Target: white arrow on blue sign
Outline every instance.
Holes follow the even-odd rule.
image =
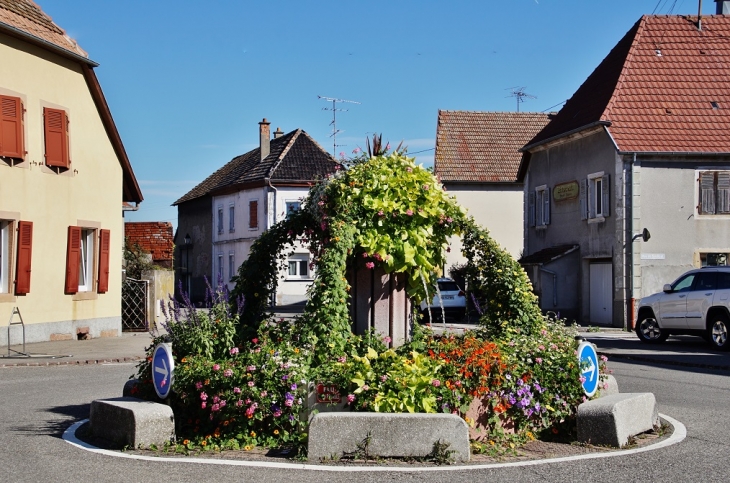
[[[587,397],[593,396],[597,392],[600,377],[599,374],[599,368],[598,357],[594,346],[589,342],[583,341],[578,348],[578,357],[581,374],[584,379],[582,386]]]
[[[161,399],[167,398],[171,389],[173,381],[174,362],[171,351],[171,345],[166,343],[157,345],[153,353],[152,362],[152,378],[154,387],[157,394]]]

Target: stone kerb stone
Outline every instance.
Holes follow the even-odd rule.
[[[369,437],[367,452],[371,457],[425,457],[432,453],[435,443],[448,443],[447,451],[453,451],[452,456],[455,461],[469,461],[470,455],[468,426],[460,417],[451,414],[393,413],[378,413],[334,412],[316,414],[312,419],[309,429],[308,458],[314,461],[325,459],[338,459],[347,454],[352,454],[362,450],[363,443]]]
[[[118,444],[134,447],[147,447],[153,444],[162,445],[167,442],[175,440],[175,428],[173,411],[169,406],[130,397],[120,397],[92,401],[90,412],[90,427],[93,435]]]
[[[586,402],[578,406],[577,417],[578,442],[599,445],[609,445],[615,447],[621,447],[626,445],[630,437],[652,430],[659,423],[658,412],[655,397],[652,393],[621,393],[606,396]]]
[[[599,383],[599,387],[596,398],[599,398],[614,394],[618,394],[620,393],[617,381],[613,375],[605,375]]]

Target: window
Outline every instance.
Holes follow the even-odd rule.
[[[249,202],[249,228],[254,229],[258,229],[258,200],[253,200]]]
[[[581,219],[597,222],[603,221],[606,217],[610,215],[610,175],[602,172],[590,174],[582,181],[580,188],[580,199]]]
[[[0,294],[10,292],[10,250],[10,237],[12,226],[12,222],[8,220],[0,220]]]
[[[308,255],[300,255],[289,258],[288,263],[288,268],[287,279],[310,279],[309,268],[309,259]]]
[[[235,256],[233,252],[231,252],[230,251],[228,260],[229,268],[229,283],[235,275]]]
[[[528,214],[530,226],[540,227],[544,227],[550,224],[550,198],[551,190],[545,185],[535,187],[534,193],[529,193],[528,208],[529,212]]]
[[[232,204],[230,205],[229,206],[229,232],[233,233],[235,230],[235,208],[233,204]]]
[[[695,274],[690,274],[678,280],[672,287],[673,292],[685,292],[690,291],[694,281]]]
[[[48,108],[44,108],[44,127],[45,149],[45,161],[47,166],[67,169],[70,165],[68,132],[69,118],[64,110]]]
[[[701,267],[709,266],[727,266],[728,253],[700,253]]]
[[[223,281],[223,254],[219,253],[217,259],[218,257],[217,264],[217,283],[222,283]]]
[[[726,214],[730,214],[730,171],[703,171],[699,173],[699,194],[698,213],[703,215]]]
[[[77,226],[69,226],[68,231],[65,286],[65,294],[104,293],[108,291],[110,242],[110,230]]]
[[[287,217],[291,214],[300,210],[301,206],[301,202],[297,201],[287,201],[286,204],[286,215]]]
[[[222,207],[218,207],[217,214],[217,233],[219,234],[223,234],[223,209]]]
[[[23,115],[24,109],[20,98],[0,95],[0,156],[9,158],[22,159],[25,157],[23,124]]]

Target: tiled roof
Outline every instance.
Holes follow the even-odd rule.
[[[523,265],[540,265],[548,263],[560,258],[578,249],[579,245],[568,244],[562,245],[545,248],[528,256],[522,257],[518,262]]]
[[[527,144],[536,145],[590,125],[604,122],[621,152],[702,152],[709,153],[730,152],[730,138],[727,134],[730,127],[730,15],[702,16],[702,30],[697,30],[696,17],[678,16],[643,16],[618,43],[580,87],[550,123]]]
[[[298,129],[270,141],[270,153],[264,160],[260,161],[260,148],[256,148],[233,159],[175,202],[172,206],[236,185],[270,179],[272,183],[313,181],[335,171],[338,164],[331,155],[327,152],[303,130]]]
[[[519,150],[538,132],[549,122],[548,114],[525,112],[494,112],[450,111],[440,110],[438,115],[437,138],[435,156],[434,171],[445,182],[515,182],[522,155]]]
[[[170,222],[125,222],[125,238],[132,244],[137,243],[146,252],[151,254],[153,263],[168,266],[172,263],[174,246],[173,239],[173,228]]]
[[[31,0],[0,0],[0,23],[2,23],[57,46],[74,54],[89,58],[87,53],[79,47],[75,41],[71,38],[45,14],[37,4]]]

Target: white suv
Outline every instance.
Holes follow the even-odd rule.
[[[434,320],[441,320],[443,315],[441,309],[442,305],[446,318],[453,318],[457,323],[464,319],[466,312],[466,299],[465,294],[459,287],[455,281],[449,278],[439,278],[437,281],[438,287],[438,291],[433,297],[430,304],[425,300],[421,302],[420,308],[424,321],[429,322],[429,309]],[[441,299],[439,302],[439,294]]]
[[[678,278],[674,283],[665,285],[662,292],[641,299],[638,311],[636,334],[643,343],[659,343],[665,341],[670,334],[684,334],[701,336],[719,350],[730,350],[730,341],[727,336],[730,325],[730,267],[713,266],[689,271]]]

